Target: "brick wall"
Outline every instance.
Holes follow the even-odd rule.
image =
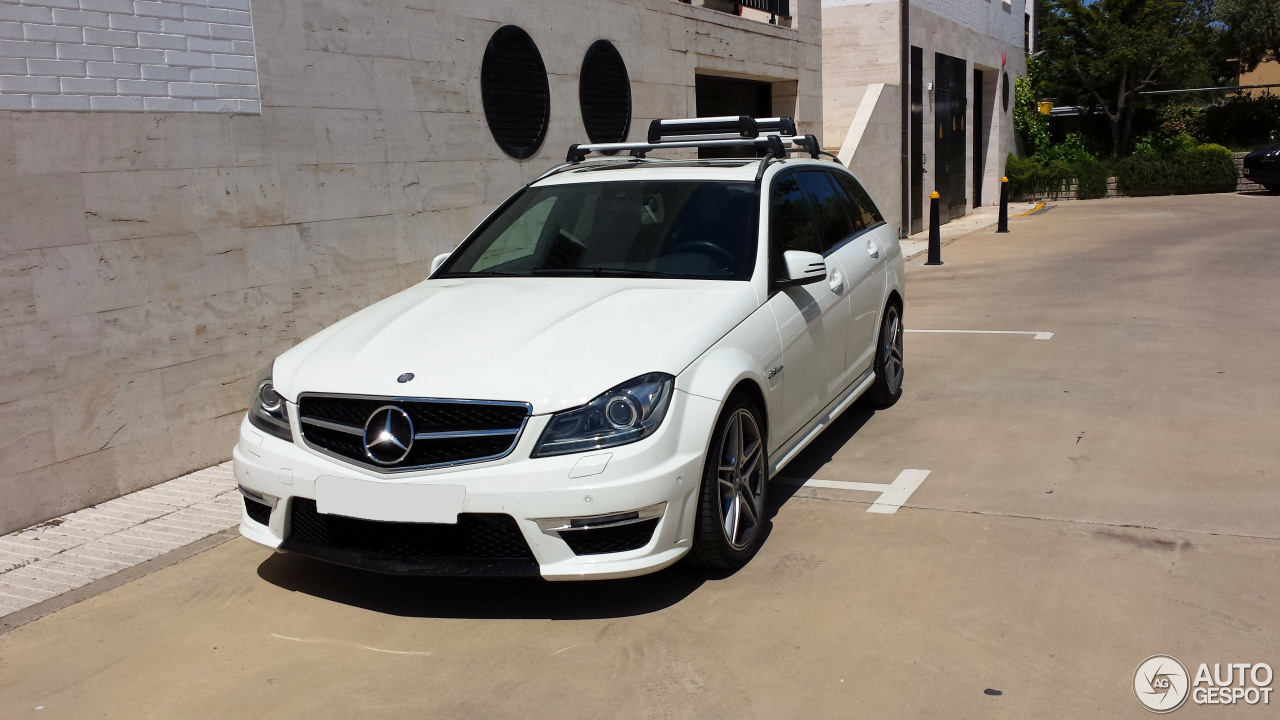
[[[177,0],[158,2],[143,0],[0,0],[0,110],[151,111],[256,113],[260,111],[255,52],[249,0]]]

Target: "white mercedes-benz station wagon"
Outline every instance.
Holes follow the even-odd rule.
[[[686,557],[709,568],[734,568],[750,560],[765,536],[767,482],[856,399],[883,409],[902,393],[904,264],[898,240],[855,177],[839,163],[823,159],[813,136],[797,136],[790,118],[743,118],[655,121],[646,143],[572,146],[568,161],[507,199],[450,254],[437,258],[429,278],[327,328],[278,357],[260,378],[234,452],[235,475],[246,503],[240,533],[269,547],[374,571],[442,575],[534,575],[553,580],[623,577],[656,571]],[[646,155],[665,148],[754,147],[763,158],[738,160],[657,160]],[[614,151],[630,154],[588,159],[587,154]]]

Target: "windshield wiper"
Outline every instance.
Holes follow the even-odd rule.
[[[453,272],[443,273],[440,278],[490,277],[528,277],[529,273],[523,272],[519,273],[515,272],[511,272],[490,270],[480,270],[482,271],[464,272]]]
[[[670,274],[653,271],[646,271],[610,268],[591,267],[587,268],[536,268],[530,271],[534,276],[569,276],[602,277],[645,278],[666,277]]]

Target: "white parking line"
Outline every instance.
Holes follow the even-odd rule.
[[[832,481],[813,479],[806,479],[784,476],[776,476],[773,481],[795,486],[873,492],[881,493],[879,498],[868,507],[868,512],[883,514],[893,514],[902,506],[929,475],[932,471],[921,469],[906,469],[901,472],[891,484]]]
[[[934,333],[957,334],[996,334],[1019,335],[1032,335],[1034,340],[1046,340],[1050,339],[1054,336],[1054,332],[1032,331],[1007,331],[985,330],[967,330],[933,329],[928,330],[920,329],[907,329],[903,332],[910,333]]]

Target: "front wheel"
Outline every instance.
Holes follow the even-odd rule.
[[[716,423],[703,473],[691,559],[701,566],[714,569],[735,569],[745,564],[757,551],[763,539],[765,499],[767,484],[767,450],[759,411],[749,399],[743,396],[734,396],[729,402]]]
[[[866,402],[871,406],[879,409],[888,408],[897,402],[901,396],[903,379],[905,374],[903,348],[903,327],[901,310],[896,304],[890,303],[886,307],[880,330],[874,367],[875,382],[865,396]]]

